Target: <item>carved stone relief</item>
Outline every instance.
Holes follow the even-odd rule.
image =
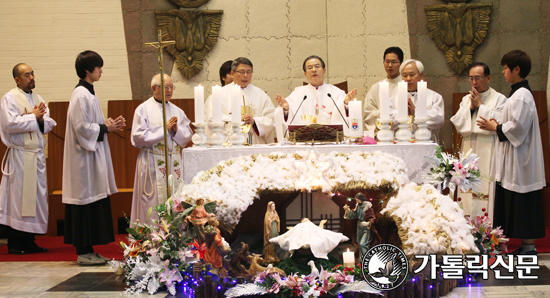
[[[189,79],[198,74],[203,68],[203,64],[206,54],[211,51],[217,41],[223,12],[222,10],[207,10],[185,9],[191,7],[197,7],[208,2],[210,0],[170,0],[183,8],[178,10],[160,11],[156,11],[158,29],[162,29],[162,40],[174,40],[175,44],[166,46],[166,51],[176,59],[176,66],[185,78]]]
[[[425,7],[428,23],[428,28],[430,32],[430,36],[435,42],[438,48],[442,50],[446,56],[447,63],[457,74],[461,74],[465,70],[472,64],[474,51],[484,40],[487,34],[492,3],[476,4],[469,4],[462,3],[458,4],[429,6]],[[465,0],[455,0],[450,2],[465,2]]]

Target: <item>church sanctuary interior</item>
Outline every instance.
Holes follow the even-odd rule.
[[[14,198],[9,186],[0,186],[0,233],[0,297],[217,297],[327,297],[350,298],[381,297],[550,297],[550,81],[550,1],[544,0],[127,0],[2,0],[0,15],[0,89],[5,95],[0,103],[0,117],[5,114],[8,93],[18,89],[11,69],[20,62],[32,67],[36,86],[31,92],[41,95],[57,125],[44,135],[44,152],[47,184],[47,228],[35,237],[37,246],[48,251],[14,254],[7,244],[11,227],[5,209]],[[108,141],[117,191],[109,196],[114,242],[93,247],[95,265],[81,262],[74,245],[64,243],[66,206],[63,174],[71,97],[79,81],[75,71],[75,58],[86,49],[99,53],[103,59],[100,77],[92,86],[105,119],[125,118],[124,128],[110,131],[102,121],[98,127]],[[522,83],[528,83],[532,117],[529,127],[540,133],[540,156],[530,161],[542,170],[538,188],[528,190],[542,194],[542,203],[538,208],[545,236],[536,240],[508,237],[510,231],[492,226],[493,213],[521,207],[496,204],[527,192],[496,181],[489,170],[497,163],[507,166],[522,163],[507,154],[501,161],[465,147],[467,137],[453,118],[467,97],[473,133],[490,134],[489,146],[515,148],[533,140],[529,136],[518,141],[505,133],[523,106],[502,103],[493,131],[474,128],[480,107],[474,108],[474,97],[482,99],[473,83],[486,81],[489,87],[510,100],[517,93],[503,71],[518,74]],[[136,126],[153,120],[136,120],[144,103],[162,103],[162,93],[172,109],[181,109],[189,121],[164,130],[170,118],[157,117],[165,138],[145,149],[134,147]],[[443,98],[439,106],[422,100],[422,83],[395,85],[395,92],[385,96],[380,81],[390,80],[387,65],[402,65],[395,73],[405,78],[408,58],[422,62],[412,64],[427,84],[428,94],[436,93]],[[29,152],[26,146],[6,146],[6,119],[0,119],[2,168],[2,184],[10,175],[13,151]],[[154,199],[161,204],[146,218],[131,222],[142,195],[151,186]],[[502,57],[517,49],[530,55],[530,71],[526,77]],[[234,60],[231,86],[221,87],[220,68],[227,60]],[[369,90],[375,90],[379,114],[368,124]],[[251,87],[270,100],[262,107],[248,103]],[[309,72],[321,73],[321,84],[339,91],[321,95]],[[170,153],[167,143],[176,143],[182,127],[190,127],[183,146]],[[471,64],[481,61],[490,68],[490,75],[472,75]],[[404,56],[392,63],[383,52],[390,47],[400,47]],[[316,123],[325,107],[316,96],[323,96],[335,109],[325,113],[329,122]],[[438,108],[443,124],[432,130],[431,110]],[[142,163],[151,161],[144,180],[136,183]],[[311,87],[312,91],[292,102],[290,94]],[[470,256],[487,274],[471,269]],[[160,72],[167,75],[153,85],[150,80]],[[506,200],[496,197],[495,188],[505,190]],[[299,110],[313,101],[310,115]],[[449,278],[448,272],[460,269],[460,277]],[[254,66],[236,61],[239,56],[249,59]],[[376,247],[392,248],[391,252],[377,252]],[[368,265],[381,263],[375,274]],[[461,259],[449,266],[450,255]],[[179,156],[163,168],[165,159]],[[286,109],[279,101],[279,96],[291,107]],[[529,214],[520,221],[534,221]],[[98,261],[102,255],[111,261]]]

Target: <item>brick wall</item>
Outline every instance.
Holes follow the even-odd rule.
[[[22,62],[29,64],[34,70],[36,78],[36,92],[42,96],[46,102],[57,101],[68,101],[73,90],[78,81],[74,65],[77,54],[85,50],[96,50],[104,59],[103,75],[100,81],[94,84],[104,112],[107,112],[107,100],[124,99],[131,99],[131,90],[128,67],[128,62],[120,1],[107,0],[82,1],[68,0],[45,1],[3,1],[0,13],[0,93],[4,94],[16,85],[11,74],[14,64]]]

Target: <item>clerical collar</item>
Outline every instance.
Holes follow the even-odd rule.
[[[94,89],[92,84],[89,83],[84,80],[80,79],[79,82],[75,88],[81,86],[85,87],[92,95],[95,95]]]
[[[153,99],[158,103],[162,103],[162,101],[161,100],[157,100],[153,95]]]
[[[409,91],[407,92],[413,96],[416,96],[417,92],[418,91]]]
[[[521,88],[525,88],[532,92],[527,80],[523,80],[523,81],[516,83],[511,86],[512,89],[509,96],[512,96],[517,90]]]

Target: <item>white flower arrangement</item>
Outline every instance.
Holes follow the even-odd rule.
[[[456,254],[475,253],[479,252],[474,241],[471,231],[472,227],[465,218],[462,209],[450,197],[443,195],[431,185],[425,184],[419,186],[415,183],[410,183],[401,188],[398,195],[390,200],[385,209],[381,211],[382,214],[386,213],[396,220],[403,243],[404,251],[408,256],[422,254]]]
[[[360,182],[369,187],[378,187],[389,183],[394,190],[407,182],[406,166],[403,160],[393,155],[377,151],[373,153],[364,153],[360,152],[346,153],[332,152],[328,154],[318,154],[311,150],[299,151],[294,154],[275,153],[268,155],[254,154],[220,162],[216,167],[206,172],[199,172],[193,179],[191,184],[183,185],[182,182],[173,197],[177,201],[185,201],[191,203],[200,198],[218,202],[215,212],[219,218],[228,224],[237,224],[242,213],[252,204],[254,199],[259,197],[259,191],[264,190],[292,191],[303,190],[309,191],[316,189],[326,192],[350,182]],[[322,180],[317,188],[302,182],[309,175],[316,176],[321,172]],[[316,156],[316,161],[310,162],[312,153]],[[297,168],[297,162],[306,164]],[[316,165],[323,162],[323,167]]]

